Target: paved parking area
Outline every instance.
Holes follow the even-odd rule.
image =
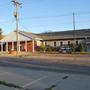
[[[15,68],[11,67],[13,68],[7,67],[0,67],[0,80],[5,81],[9,83],[14,83],[12,84],[18,85],[24,88],[34,90],[45,90],[53,85],[55,85],[55,87],[51,90],[90,90],[90,76],[86,75],[76,74],[62,73],[56,72],[44,71],[32,70],[20,68]],[[0,85],[0,90],[20,90],[20,89],[5,87],[7,86]]]

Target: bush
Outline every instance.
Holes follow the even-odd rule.
[[[46,51],[53,51],[53,47],[52,47],[48,45],[49,46],[45,46],[47,47]]]
[[[84,51],[84,47],[83,43],[80,43],[76,49],[76,51],[83,52]]]
[[[38,51],[40,51],[40,46],[35,46],[35,50]]]
[[[45,52],[47,48],[45,45],[40,45],[42,46],[36,46],[35,49],[37,51],[44,51]]]
[[[43,45],[40,46],[40,51],[44,51],[44,53],[47,49],[47,46]]]
[[[76,45],[74,45],[73,43],[69,45],[69,46],[71,50],[71,52],[75,52],[76,51],[75,48],[76,50]]]
[[[60,49],[60,47],[54,47],[47,45],[48,46],[42,45],[40,46],[36,46],[35,49],[37,51],[45,51],[43,52],[48,51],[48,52],[55,51],[59,51]]]

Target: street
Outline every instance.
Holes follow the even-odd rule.
[[[49,61],[38,60],[34,58],[34,59],[27,58],[29,59],[27,59],[19,57],[0,57],[0,80],[3,81],[17,85],[23,88],[24,89],[20,89],[13,87],[8,87],[4,85],[0,85],[0,90],[32,90],[47,90],[52,87],[52,90],[90,90],[90,68],[89,66],[75,65],[63,63],[57,63]]]

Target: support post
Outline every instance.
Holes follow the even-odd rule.
[[[27,53],[27,41],[25,41],[25,50]]]
[[[3,52],[3,42],[1,42],[1,52]]]
[[[12,42],[12,50],[14,50],[14,42]]]
[[[18,50],[20,53],[20,41],[18,41]]]
[[[32,42],[32,52],[34,53],[35,52],[34,43],[34,39]]]
[[[8,42],[6,42],[6,52],[8,52]]]

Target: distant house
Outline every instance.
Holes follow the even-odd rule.
[[[18,34],[18,44],[19,42],[18,49],[20,51],[33,52],[35,51],[35,47],[38,46],[40,46],[43,42],[43,44],[48,45],[54,47],[58,47],[63,45],[67,45],[73,43],[77,44],[82,43],[86,46],[87,51],[90,51],[90,29],[84,29],[80,30],[76,30],[75,32],[71,31],[64,31],[56,32],[52,32],[37,34],[27,32],[19,31]],[[5,51],[7,52],[11,50],[16,50],[17,45],[16,41],[17,43],[16,38],[16,31],[14,31],[12,32],[6,36],[1,40],[1,44],[0,49],[1,51]]]

